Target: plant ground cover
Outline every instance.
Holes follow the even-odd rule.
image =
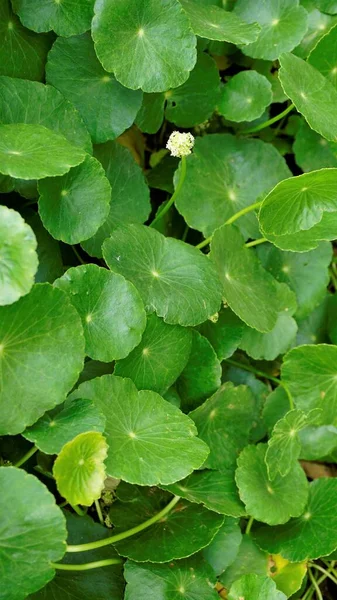
[[[337,592],[337,243],[337,2],[333,0],[96,0],[0,0],[0,600],[286,600],[335,600]]]

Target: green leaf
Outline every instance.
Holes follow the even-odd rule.
[[[90,137],[80,115],[71,103],[65,99],[60,92],[53,87],[36,82],[2,76],[0,80],[0,123],[5,124],[25,123],[35,125],[42,125],[65,137],[70,143],[91,153],[92,148]]]
[[[208,510],[202,506],[181,500],[166,517],[131,538],[122,540],[114,545],[120,555],[142,563],[146,562],[163,563],[190,556],[208,545],[222,525],[224,520],[224,516]],[[114,533],[119,533],[137,525],[157,514],[171,500],[171,495],[160,490],[156,491],[150,488],[138,487],[121,484],[116,490],[117,496],[123,500],[122,493],[127,499],[122,502],[115,501],[109,512],[110,519],[115,526]],[[188,531],[188,535],[181,534]]]
[[[20,77],[32,80],[43,80],[45,64],[48,52],[52,43],[52,37],[46,34],[38,35],[28,29],[24,28],[16,15],[12,12],[10,0],[2,0],[0,10],[0,75],[4,75],[12,77]]]
[[[230,588],[233,583],[243,575],[255,573],[255,574],[264,576],[267,574],[268,564],[268,555],[257,546],[250,535],[243,535],[241,543],[235,559],[229,566],[221,576],[221,582],[227,589]]]
[[[334,453],[337,448],[337,428],[331,425],[324,425],[317,427],[308,427],[300,432],[299,435],[301,447],[300,454],[300,459],[311,461],[331,462],[325,458]]]
[[[242,337],[245,326],[243,322],[233,313],[229,307],[225,307],[219,312],[217,320],[213,322],[210,319],[198,327],[203,336],[207,338],[213,347],[220,361],[230,357],[238,347]]]
[[[263,418],[268,430],[270,434],[278,421],[284,417],[289,410],[289,399],[286,391],[282,385],[279,385],[269,394],[266,400],[265,404],[263,408]]]
[[[182,407],[185,412],[199,406],[203,401],[214,393],[221,386],[221,376],[222,372],[221,365],[212,346],[208,340],[196,331],[193,331],[191,352],[187,363],[179,377],[176,384],[178,393],[182,399]]]
[[[296,108],[305,118],[311,128],[328,140],[332,141],[336,141],[337,137],[337,120],[334,108],[337,101],[337,91],[333,86],[330,81],[323,76],[317,69],[300,58],[290,53],[281,54],[280,61],[279,79],[286,94],[292,101]]]
[[[323,212],[320,222],[319,222],[308,230],[300,230],[295,233],[280,235],[276,235],[263,232],[265,236],[270,241],[279,248],[283,250],[288,250],[296,252],[307,252],[318,247],[321,241],[329,241],[335,239],[337,224],[337,212]]]
[[[337,12],[337,4],[336,0],[315,0],[315,4],[322,12],[330,14],[336,14]]]
[[[217,268],[223,287],[223,295],[225,300],[234,312],[250,327],[262,332],[271,331],[276,323],[279,313],[290,306],[284,306],[284,290],[270,274],[264,269],[258,260],[255,251],[245,247],[242,235],[235,226],[225,225],[215,232],[212,239],[210,256]]]
[[[23,179],[38,179],[50,176],[62,175],[70,170],[70,168],[83,162],[85,155],[83,151],[72,145],[62,136],[40,125],[22,124],[0,125],[0,173]]]
[[[169,491],[186,499],[190,502],[200,503],[210,510],[229,516],[236,517],[245,516],[245,509],[239,498],[238,491],[235,482],[234,471],[230,469],[221,472],[217,471],[205,470],[194,472],[185,479],[170,486],[164,487]]]
[[[114,142],[108,142],[95,148],[95,157],[101,162],[111,186],[111,200],[110,211],[106,220],[93,237],[86,241],[82,242],[82,246],[91,256],[102,257],[102,244],[121,223],[142,223],[147,220],[151,209],[149,189],[145,182],[143,173],[135,161],[129,150]]]
[[[126,357],[140,341],[146,325],[146,317],[143,304],[137,291],[132,284],[119,275],[110,272],[93,264],[88,264],[69,269],[54,285],[67,293],[71,302],[81,317],[86,344],[86,354],[95,360],[106,362]]]
[[[1,507],[0,547],[2,558],[2,573],[1,577],[3,598],[7,600],[22,600],[48,583],[55,575],[54,569],[50,566],[50,562],[61,560],[66,550],[66,533],[65,520],[61,510],[57,507],[53,496],[38,479],[22,470],[12,467],[0,467]]]
[[[101,143],[117,137],[133,124],[142,101],[142,92],[127,89],[120,84],[111,73],[105,71],[97,58],[89,32],[85,34],[68,38],[57,38],[48,56],[48,62],[46,68],[47,81],[58,89],[78,110],[82,116],[94,143]]]
[[[326,289],[330,279],[328,270],[331,260],[332,247],[330,243],[323,242],[315,249],[305,253],[283,252],[273,246],[266,244],[262,244],[257,250],[257,254],[263,265],[278,281],[285,283],[295,292],[297,303],[297,310],[295,314],[296,318],[301,319],[306,318],[324,298],[326,294]]]
[[[298,433],[308,426],[316,423],[319,419],[321,415],[321,411],[317,409],[312,410],[307,413],[296,409],[290,411],[276,423],[273,429],[271,438],[269,439],[267,451],[265,457],[269,479],[273,481],[278,474],[284,478],[290,471],[299,458],[301,449],[301,444]]]
[[[57,35],[66,37],[82,33],[90,28],[93,12],[94,0],[76,0],[75,3],[70,0],[55,1],[46,3],[42,0],[13,0],[13,8],[15,12],[20,18],[23,25],[28,28],[39,33],[53,30]]]
[[[236,558],[242,538],[241,531],[238,521],[239,520],[228,517],[213,539],[209,546],[203,550],[203,555],[206,560],[211,566],[217,575],[220,575]]]
[[[227,119],[235,122],[252,121],[260,117],[268,106],[272,103],[272,88],[267,78],[255,71],[250,71],[243,71],[233,76],[223,88],[221,97],[218,108],[220,113]]]
[[[257,520],[272,525],[285,523],[292,517],[299,516],[304,510],[308,497],[308,486],[305,474],[299,464],[294,464],[286,476],[282,477],[277,473],[274,479],[270,481],[265,460],[267,444],[259,444],[255,446],[247,446],[241,453],[238,459],[238,467],[236,473],[236,479],[241,499],[245,504],[247,513]],[[292,493],[296,488],[296,496]]]
[[[34,282],[34,277],[38,267],[38,259],[36,251],[37,242],[34,234],[30,226],[24,221],[19,213],[4,206],[0,206],[0,305],[4,305],[11,304],[29,292]]]
[[[315,559],[328,554],[337,548],[337,515],[335,510],[337,498],[337,479],[331,478],[320,478],[310,483],[308,504],[303,514],[296,519],[292,519],[287,523],[273,528],[262,526],[254,531],[252,535],[260,547],[270,552],[280,554],[285,558],[293,562],[297,562],[309,559]]]
[[[261,29],[257,40],[247,45],[242,47],[242,51],[249,56],[266,60],[275,60],[284,52],[290,51],[300,43],[307,29],[307,13],[303,7],[299,5],[299,0],[268,0],[268,2],[258,3],[254,0],[238,0],[235,5],[234,9],[234,13],[249,23],[256,22],[260,25]]]
[[[124,569],[124,573],[127,584],[124,596],[125,600],[181,600],[182,597],[185,600],[217,600],[217,593],[212,586],[215,582],[215,578],[214,573],[209,565],[199,556],[164,565],[145,564],[141,565],[128,560]]]
[[[236,15],[234,13],[228,12],[214,5],[216,1],[212,1],[210,6],[202,5],[202,3],[197,3],[192,0],[179,0],[186,12],[191,23],[192,28],[196,35],[202,38],[206,38],[212,40],[226,41],[235,44],[248,44],[256,40],[260,31],[260,27],[255,23],[248,24]]]
[[[164,394],[176,380],[184,368],[190,356],[192,339],[191,331],[178,325],[169,325],[154,314],[148,316],[146,328],[140,343],[126,358],[116,363],[114,374],[132,379],[138,389],[152,390],[160,394]],[[111,275],[118,277],[115,273]]]
[[[307,571],[307,564],[305,561],[298,563],[292,563],[285,559],[280,555],[272,555],[272,571],[270,575],[275,583],[277,588],[284,593],[287,597],[291,596],[300,589]]]
[[[81,504],[89,507],[95,500],[99,498],[104,485],[104,481],[106,476],[104,462],[107,456],[107,451],[108,447],[104,437],[100,432],[89,431],[80,434],[70,441],[66,443],[63,447],[56,460],[53,467],[53,473],[59,493],[72,505],[76,505]]]
[[[291,316],[286,313],[280,313],[273,329],[269,332],[265,333],[261,333],[247,326],[246,328],[239,347],[243,350],[250,356],[256,360],[275,360],[281,354],[287,352],[294,343],[296,338],[297,328],[297,323]]]
[[[337,86],[337,78],[335,69],[337,60],[337,26],[335,25],[321,38],[311,52],[308,58],[308,62],[333,84],[336,89]]]
[[[97,409],[95,405],[89,400],[79,398],[63,408],[61,411],[57,409],[50,413],[45,413],[33,426],[26,429],[23,434],[24,437],[35,444],[41,451],[47,454],[59,454],[63,446],[78,435],[85,432],[94,431],[103,432],[105,427],[105,418]]]
[[[110,566],[84,571],[71,571],[57,570],[55,578],[44,588],[34,595],[29,596],[29,600],[90,600],[94,598],[101,600],[122,600],[123,598],[125,584],[122,565],[108,565]],[[75,514],[66,511],[68,536],[67,543],[71,545],[80,544],[85,540],[96,541],[108,537],[110,533],[108,529],[95,522],[87,515],[80,517]],[[110,546],[104,547],[83,553],[67,553],[62,562],[66,564],[78,564],[118,557],[117,552]]]
[[[31,425],[46,412],[65,400],[66,395],[74,385],[83,367],[84,351],[84,339],[80,319],[64,293],[47,284],[36,284],[30,293],[12,305],[0,308],[0,366],[2,377],[0,388],[1,434],[13,435],[22,432],[27,425]]]
[[[323,300],[306,319],[298,320],[298,326],[297,345],[323,343],[328,341],[327,326],[327,316],[328,301],[330,296],[327,294]]]
[[[207,457],[208,451],[206,444],[196,437],[197,431],[191,419],[171,404],[152,391],[138,391],[131,380],[111,375],[107,375],[84,383],[71,395],[71,399],[80,397],[91,399],[106,418],[105,434],[109,448],[106,464],[108,475],[141,485],[156,485],[160,483],[168,485],[183,478],[202,465]]]
[[[323,408],[322,424],[332,424],[337,425],[336,415],[337,405],[337,388],[335,384],[337,377],[337,346],[324,344],[318,344],[316,345],[303,345],[293,349],[285,356],[281,371],[282,379],[287,385],[294,399],[296,407],[307,412],[309,410],[313,408]]]
[[[300,0],[308,12],[308,29],[301,42],[295,49],[294,53],[304,59],[307,57],[318,42],[329,30],[337,22],[336,17],[325,14],[319,11],[315,6],[316,0]]]
[[[265,575],[265,577],[254,574],[248,574],[241,577],[241,578],[234,582],[229,591],[228,600],[242,600],[242,598],[246,597],[250,600],[264,600],[268,598],[268,600],[286,600],[287,596],[281,591],[277,590],[275,582]]]
[[[189,226],[202,232],[206,237],[210,235],[228,219],[240,210],[254,203],[270,191],[280,180],[292,176],[284,160],[273,146],[265,143],[260,140],[236,138],[228,134],[214,134],[196,138],[193,154],[187,158],[187,170],[185,182],[177,197],[176,206]],[[240,230],[248,237],[259,237],[256,215],[252,213],[241,218],[238,222]]]
[[[109,182],[100,163],[93,157],[87,156],[84,162],[61,177],[46,178],[38,183],[39,197],[39,214],[45,227],[53,237],[69,244],[76,244],[93,236],[105,221],[109,213],[111,189]],[[95,197],[95,202],[91,201]]]
[[[181,241],[170,238],[166,238],[156,230],[139,225],[121,226],[114,231],[111,237],[103,243],[103,251],[104,259],[112,271],[122,274],[136,286],[141,295],[146,308],[150,312],[154,311],[168,323],[188,326],[200,324],[219,310],[221,299],[221,286],[216,274],[215,268],[205,255],[195,248]]]
[[[38,214],[33,211],[28,211],[24,213],[27,222],[32,228],[37,240],[37,252],[39,264],[35,278],[35,283],[44,283],[46,282],[53,283],[56,278],[62,275],[64,270],[62,260],[60,248],[58,242],[52,238],[43,226]]]
[[[189,414],[197,426],[200,438],[206,442],[210,449],[210,453],[203,467],[218,470],[226,470],[234,464],[240,451],[248,442],[254,414],[255,400],[249,388],[245,386],[234,387],[232,383],[228,382],[221,386],[217,392],[202,405]]]
[[[95,6],[95,16],[92,23],[92,33],[98,58],[106,70],[114,73],[117,80],[124,85],[132,89],[140,88],[147,92],[158,92],[177,87],[186,81],[196,62],[196,39],[190,28],[188,19],[177,0],[116,0],[110,1],[104,0]]]
[[[301,169],[305,172],[321,169],[325,167],[337,167],[337,144],[334,142],[330,142],[312,130],[303,119],[295,136],[295,140],[293,147],[296,162]]]

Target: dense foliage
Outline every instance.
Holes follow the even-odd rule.
[[[215,600],[336,599],[337,521],[337,245],[337,40],[337,4],[336,0],[37,0],[0,0],[0,600]]]

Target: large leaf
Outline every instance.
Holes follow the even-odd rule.
[[[208,510],[200,505],[194,504],[181,500],[165,518],[156,522],[155,524],[130,538],[116,543],[115,547],[120,555],[125,556],[139,562],[165,563],[173,560],[190,556],[208,545],[222,525],[224,520],[224,516]],[[118,487],[117,494],[123,501],[114,503],[109,513],[112,523],[116,526],[114,530],[116,534],[142,523],[158,513],[173,498],[166,492],[144,487],[139,488],[123,484]],[[188,530],[189,535],[181,535]]]
[[[43,34],[39,35],[22,26],[18,17],[12,12],[10,0],[2,0],[0,7],[0,74],[12,77],[21,77],[27,79],[40,81],[44,79],[44,69],[48,51],[52,43],[52,38],[48,35]]]
[[[329,80],[324,77],[317,69],[300,58],[290,53],[286,53],[280,56],[281,69],[279,71],[279,78],[282,86],[286,94],[292,101],[299,112],[303,114],[310,127],[328,140],[336,141],[337,135],[337,118],[334,108],[337,101],[337,91]]]
[[[228,382],[221,386],[217,392],[202,405],[189,414],[197,426],[200,438],[206,442],[210,449],[210,454],[203,466],[212,469],[225,470],[235,464],[239,452],[248,442],[254,414],[255,398],[247,386],[234,387],[232,383]]]
[[[154,314],[148,316],[147,325],[139,345],[125,358],[117,363],[114,371],[116,375],[131,378],[138,389],[152,390],[161,394],[165,393],[176,380],[184,368],[189,358],[192,340],[192,334],[190,330],[177,325],[169,325]],[[115,274],[111,274],[116,277],[120,277]]]
[[[111,375],[106,375],[81,384],[71,397],[91,399],[106,418],[105,433],[109,447],[106,463],[108,475],[142,485],[170,484],[181,479],[203,464],[208,454],[208,447],[196,435],[197,431],[191,419],[156,393],[151,391],[138,391],[131,380]]]
[[[24,123],[44,126],[64,136],[72,144],[91,152],[91,140],[80,115],[74,107],[53,87],[36,82],[2,76],[0,80],[0,123],[7,124]]]
[[[166,238],[156,230],[139,225],[119,226],[103,246],[103,254],[106,261],[111,270],[121,274],[134,283],[141,295],[146,308],[150,312],[154,311],[168,323],[187,326],[200,324],[219,310],[221,299],[221,286],[214,265],[199,250],[181,241],[170,238]]]
[[[227,119],[235,122],[252,121],[260,117],[268,106],[272,103],[272,87],[266,77],[252,70],[246,70],[234,75],[224,87],[222,93],[218,108],[220,113]]]
[[[61,510],[56,506],[54,498],[44,485],[36,478],[22,470],[11,467],[0,467],[1,507],[0,532],[1,571],[1,582],[2,590],[1,595],[4,600],[23,600],[28,595],[40,589],[54,577],[55,572],[49,563],[61,560],[66,550],[66,531],[65,520]]]
[[[141,92],[130,90],[122,86],[111,73],[105,71],[96,56],[89,32],[85,34],[68,38],[58,38],[48,56],[48,61],[46,69],[47,81],[57,88],[78,110],[82,116],[90,133],[94,143],[101,143],[117,137],[131,126],[141,105],[142,97]]]
[[[187,600],[217,600],[217,592],[211,587],[215,582],[215,577],[211,567],[199,556],[168,564],[160,565],[146,564],[140,565],[131,561],[127,561],[124,569],[124,573],[127,584],[125,592],[125,600],[181,600],[182,597]]]
[[[68,172],[70,168],[82,163],[86,155],[83,151],[69,143],[65,137],[50,130],[41,125],[21,124],[0,125],[0,172],[13,177],[25,179],[39,179],[50,176],[62,175]]]
[[[117,226],[122,223],[142,223],[146,221],[151,210],[149,189],[145,182],[143,173],[131,154],[127,148],[123,148],[120,144],[113,142],[108,142],[104,145],[96,146],[95,151],[96,158],[102,163],[111,186],[111,200],[110,211],[107,219],[94,236],[82,243],[83,248],[91,255],[102,258],[102,245],[105,239],[108,238]]]
[[[117,80],[127,87],[134,89],[140,88],[147,92],[157,92],[177,87],[186,81],[196,62],[196,39],[191,30],[188,19],[177,0],[103,0],[95,5],[95,16],[92,23],[92,33],[98,58],[106,70],[115,74]]]
[[[260,547],[270,552],[280,554],[285,558],[293,562],[297,562],[309,559],[315,559],[327,555],[337,548],[337,515],[335,510],[337,498],[337,479],[331,478],[321,478],[310,483],[308,504],[302,516],[291,520],[286,524],[275,527],[260,527],[253,532],[253,536]]]
[[[69,0],[55,1],[46,3],[44,0],[13,0],[13,10],[18,14],[23,25],[30,29],[39,33],[53,30],[57,35],[66,37],[82,33],[90,29],[93,12],[94,0],[76,0],[76,2]]]
[[[234,13],[249,23],[256,22],[261,26],[261,30],[256,41],[242,47],[242,51],[249,56],[266,60],[274,60],[279,57],[282,52],[290,51],[299,44],[307,30],[307,13],[303,7],[299,5],[299,0],[264,0],[258,3],[254,0],[238,0],[235,5]]]
[[[22,298],[15,304],[0,308],[0,368],[2,375],[0,390],[1,424],[1,434],[15,434],[23,431],[27,425],[31,425],[48,410],[63,402],[66,395],[74,385],[83,367],[84,349],[84,339],[80,318],[64,293],[47,284],[36,284],[28,295]]]
[[[228,517],[225,520],[222,526],[217,533],[208,547],[203,550],[203,555],[208,563],[211,565],[217,575],[220,575],[236,558],[242,538],[241,531],[238,520]]]
[[[265,459],[267,448],[266,444],[260,444],[256,446],[247,446],[241,453],[238,459],[238,467],[236,473],[236,480],[241,498],[245,504],[247,513],[259,521],[273,525],[285,523],[292,517],[297,517],[303,512],[308,498],[308,486],[305,474],[299,464],[294,464],[284,478],[277,473],[271,482],[269,478]],[[296,495],[292,493],[296,488]]]
[[[95,500],[99,498],[104,485],[104,481],[106,476],[104,462],[107,456],[107,445],[105,439],[101,433],[92,431],[82,433],[78,435],[73,439],[65,444],[55,462],[53,468],[53,473],[59,493],[72,505],[76,505],[81,504],[89,507]]]
[[[19,298],[29,292],[34,282],[34,278],[38,265],[38,260],[36,250],[37,242],[34,234],[30,226],[24,221],[19,213],[4,206],[0,206],[0,305],[5,305],[13,303]]]
[[[292,176],[284,160],[271,144],[266,144],[259,140],[251,140],[236,138],[228,134],[214,134],[197,138],[193,154],[187,158],[187,170],[185,182],[177,197],[176,206],[190,227],[201,231],[206,237],[223,224],[227,219],[240,210],[255,202],[267,193],[281,180]],[[237,223],[244,234],[251,237],[259,237],[256,218],[254,213],[241,218]]]
[[[247,574],[238,579],[231,587],[228,596],[228,600],[241,600],[246,597],[250,600],[286,600],[287,596],[282,592],[277,589],[275,582],[268,577],[254,574]]]
[[[46,178],[38,183],[39,197],[39,214],[45,227],[53,237],[69,244],[76,244],[94,235],[107,218],[109,212],[111,189],[100,162],[88,155],[84,162],[61,177]]]
[[[119,275],[110,272],[93,264],[88,264],[69,269],[54,285],[67,293],[71,302],[81,317],[86,344],[86,354],[94,359],[106,362],[126,357],[140,341],[146,324],[146,318],[143,304],[137,291],[132,284]]]

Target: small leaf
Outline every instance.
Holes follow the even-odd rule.
[[[78,435],[73,439],[67,443],[63,447],[54,464],[53,469],[53,473],[57,486],[59,492],[70,504],[75,505],[81,504],[89,507],[95,500],[99,498],[104,485],[104,481],[106,476],[104,462],[107,456],[107,451],[108,447],[102,434],[98,432],[86,432]]]
[[[29,292],[34,282],[34,277],[38,267],[38,259],[36,251],[37,242],[34,234],[30,226],[24,221],[19,213],[4,206],[0,206],[0,305],[4,305],[11,304],[21,297]]]
[[[291,596],[300,589],[305,576],[307,572],[307,565],[306,561],[298,563],[292,563],[285,559],[280,554],[271,556],[272,562],[271,576],[277,588],[284,593],[287,597]]]
[[[55,499],[45,486],[35,477],[27,473],[23,470],[8,466],[0,467],[1,509],[0,549],[2,556],[2,569],[1,580],[3,597],[7,600],[22,600],[48,583],[56,573],[49,563],[61,560],[66,550],[66,531],[65,520],[61,511],[55,503]]]
[[[209,546],[203,550],[203,556],[213,569],[218,576],[230,565],[232,564],[236,557],[242,540],[241,530],[237,519],[235,519],[228,517],[213,539]]]
[[[308,497],[308,486],[305,474],[299,464],[294,464],[285,477],[276,474],[274,480],[270,481],[265,460],[267,444],[259,444],[255,446],[247,446],[241,453],[238,459],[238,467],[236,473],[236,479],[241,499],[245,504],[247,513],[259,521],[273,525],[287,522],[293,516],[299,516],[304,510]],[[292,493],[296,488],[296,496]]]
[[[272,101],[272,90],[271,85],[266,77],[252,70],[250,71],[242,71],[231,78],[224,86],[218,108],[220,113],[227,119],[235,122],[252,121],[260,117],[264,112],[266,107],[270,105]]]
[[[94,359],[105,362],[109,362],[127,356],[140,341],[146,324],[146,317],[143,304],[137,291],[132,284],[119,275],[110,272],[93,264],[88,264],[69,269],[54,285],[67,293],[72,304],[81,317],[86,344],[86,354]]]
[[[241,600],[246,597],[250,600],[264,600],[268,598],[268,600],[286,600],[287,596],[282,592],[277,589],[275,583],[270,578],[254,574],[248,574],[243,576],[234,583],[229,590],[228,600]]]
[[[197,431],[191,419],[156,393],[151,391],[138,391],[131,380],[111,375],[107,375],[84,383],[71,395],[71,399],[81,397],[91,399],[106,418],[105,433],[109,447],[106,463],[108,475],[123,480],[141,485],[156,485],[160,483],[168,485],[183,478],[202,465],[208,454],[208,448],[196,435]]]

